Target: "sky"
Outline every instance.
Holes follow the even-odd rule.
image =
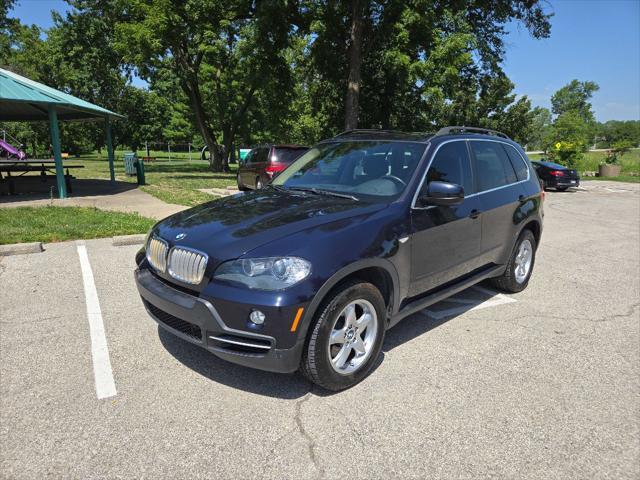
[[[523,25],[517,24],[508,25],[509,34],[505,39],[507,46],[503,68],[515,85],[517,95],[527,95],[535,106],[550,107],[550,97],[557,90],[574,79],[595,81],[601,88],[592,99],[593,108],[598,121],[617,120],[640,120],[640,0],[547,0],[545,9],[554,13],[550,38],[541,40],[533,39]],[[61,0],[19,0],[12,14],[24,23],[47,28],[52,25],[51,10],[63,12],[70,7]],[[144,84],[138,80],[134,84]]]

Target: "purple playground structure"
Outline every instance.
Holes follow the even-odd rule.
[[[11,159],[14,158],[18,160],[25,160],[27,157],[25,152],[15,147],[4,140],[0,140],[0,157],[6,156],[7,159]]]

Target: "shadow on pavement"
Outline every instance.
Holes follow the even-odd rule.
[[[6,179],[0,182],[0,203],[6,203],[19,202],[33,200],[45,200],[51,198],[58,199],[57,187],[55,179],[48,178],[43,182],[39,176],[32,175],[13,178],[14,184],[14,194],[9,196],[9,187]],[[72,192],[67,194],[69,198],[101,196],[115,195],[123,192],[135,189],[138,187],[137,183],[117,181],[112,184],[109,180],[91,179],[75,179],[71,181],[72,187]]]
[[[311,384],[298,373],[290,374],[282,374],[263,371],[237,365],[220,359],[213,354],[200,347],[183,340],[166,331],[161,327],[157,327],[160,340],[169,353],[186,366],[203,376],[211,380],[234,388],[261,395],[278,398],[289,399],[295,399],[303,396],[309,392]]]
[[[158,326],[158,332],[160,340],[169,353],[186,366],[208,379],[234,388],[261,395],[285,399],[297,399],[311,391],[318,396],[328,396],[338,393],[315,388],[299,373],[281,374],[252,369],[224,361],[213,354],[199,347],[177,337]],[[496,296],[498,292],[486,289],[476,290],[472,287],[453,297],[458,299],[462,296],[466,297],[465,303],[455,302],[455,313],[444,316],[438,314],[434,316],[420,312],[404,319],[397,325],[387,332],[381,354],[377,360],[372,372],[376,370],[382,363],[386,354],[395,348],[442,325],[482,303]],[[451,302],[446,300],[428,308],[436,312],[440,309],[447,312]]]

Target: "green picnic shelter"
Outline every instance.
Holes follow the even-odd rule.
[[[59,121],[91,121],[100,120],[105,122],[105,132],[111,182],[115,182],[114,163],[114,156],[111,131],[111,123],[113,119],[125,118],[119,114],[29,79],[7,70],[0,68],[0,121],[49,121],[50,133],[55,165],[57,187],[60,199],[67,196],[60,141]]]

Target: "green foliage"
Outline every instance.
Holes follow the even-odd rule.
[[[581,82],[575,79],[568,84],[560,89],[551,97],[552,109],[553,113],[559,116],[569,112],[575,112],[580,115],[585,122],[593,122],[594,116],[591,107],[590,100],[594,93],[599,90],[599,86],[595,82],[587,81]]]
[[[605,158],[605,164],[618,164],[621,157],[625,154],[631,150],[634,146],[633,142],[629,140],[619,140],[613,144],[613,148],[612,148],[607,152],[607,156]]]
[[[614,120],[598,124],[596,131],[596,135],[599,141],[598,147],[612,147],[616,142],[626,141],[636,146],[640,146],[640,120],[628,121],[617,121]]]
[[[234,145],[250,145],[267,140],[310,144],[339,132],[343,125],[353,9],[350,3],[327,0],[274,0],[269,2],[200,0],[173,2],[166,0],[69,0],[72,8],[64,17],[57,15],[44,41],[39,30],[11,21],[10,65],[36,79],[128,116],[115,124],[114,143],[138,149],[146,140],[185,143],[198,138],[215,151],[217,143],[224,145],[225,156],[213,160],[218,171]],[[516,98],[513,85],[501,69],[507,23],[520,22],[537,38],[549,36],[550,24],[542,2],[535,0],[512,0],[448,2],[385,0],[363,0],[363,17],[359,121],[360,127],[431,131],[446,124],[477,125],[501,130],[521,142],[541,141],[533,125],[537,114],[526,97]],[[101,124],[63,126],[63,147],[74,154],[102,147],[104,135]],[[149,90],[135,88],[129,83],[134,72],[149,82]],[[26,132],[36,148],[49,143],[46,135]]]
[[[584,147],[582,144],[576,142],[560,141],[555,143],[549,151],[550,158],[555,162],[571,168],[575,168],[578,162],[582,159]]]

